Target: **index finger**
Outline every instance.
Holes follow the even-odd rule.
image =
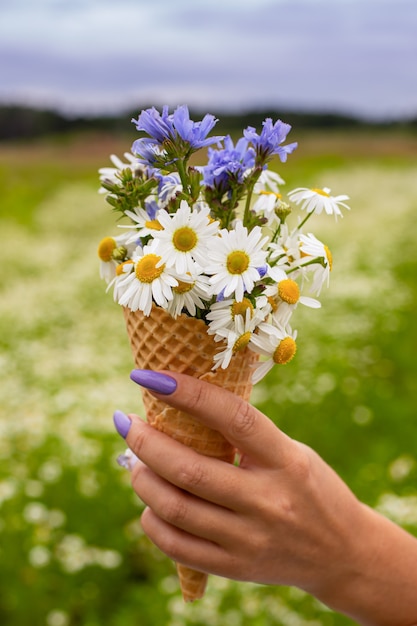
[[[131,379],[148,390],[160,400],[191,415],[206,426],[221,433],[229,442],[258,465],[277,468],[284,467],[293,460],[296,446],[295,442],[281,431],[270,419],[246,401],[231,392],[213,384],[182,374],[169,371],[158,372],[137,369],[132,371]]]

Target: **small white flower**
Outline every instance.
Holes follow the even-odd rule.
[[[275,213],[275,209],[280,206],[281,200],[281,194],[270,191],[259,191],[259,197],[253,206],[253,211],[258,214],[260,213],[265,215],[269,220],[273,217],[278,220]]]
[[[250,300],[245,297],[239,302],[233,299],[229,299],[216,302],[211,305],[210,310],[206,317],[209,322],[208,327],[208,334],[214,334],[221,329],[229,330],[234,328],[235,320],[238,315],[244,320],[247,310],[249,310],[251,318],[259,311],[264,319],[269,311],[267,298],[263,295],[256,297],[255,307]]]
[[[333,262],[330,250],[326,245],[321,242],[311,233],[307,235],[300,234],[300,249],[305,259],[306,263],[316,258],[318,262],[313,265],[305,266],[305,268],[313,272],[313,282],[311,287],[311,291],[319,295],[322,287],[324,283],[329,283],[329,276]]]
[[[129,246],[128,241],[128,236],[124,234],[118,236],[110,237],[106,237],[101,240],[98,247],[98,254],[100,261],[100,277],[108,283],[116,276],[116,269],[118,265],[128,254],[132,250],[132,246]]]
[[[213,370],[219,368],[226,369],[230,363],[233,355],[249,346],[254,330],[262,320],[257,316],[251,316],[251,311],[247,308],[245,318],[241,315],[235,316],[233,329],[219,329],[215,336],[215,341],[227,341],[226,347],[221,351],[214,355],[214,363]]]
[[[118,465],[128,470],[128,471],[132,471],[135,465],[139,460],[137,456],[128,448],[121,454],[117,457],[116,461]]]
[[[133,259],[129,259],[121,263],[117,266],[115,276],[109,283],[106,292],[113,288],[113,297],[115,302],[119,302],[120,299],[125,290],[126,286],[130,283],[131,279],[128,278],[129,274],[133,271],[135,265]]]
[[[269,268],[268,274],[275,282],[275,284],[267,286],[264,293],[267,297],[272,309],[272,316],[274,320],[283,326],[287,325],[293,312],[299,303],[312,308],[320,308],[321,304],[318,300],[305,296],[301,295],[298,283],[287,275],[281,268],[277,267]]]
[[[328,214],[334,214],[337,219],[338,215],[343,217],[339,207],[349,209],[351,208],[342,201],[350,199],[347,195],[331,196],[329,188],[324,187],[323,189],[317,188],[297,188],[288,193],[289,199],[298,205],[301,205],[300,209],[308,211],[306,212],[320,214],[323,210]]]
[[[125,169],[129,169],[133,172],[139,171],[144,173],[145,168],[132,153],[125,153],[124,156],[128,162],[126,163],[114,154],[110,155],[110,159],[115,167],[104,167],[99,169],[99,177],[101,182],[108,182],[114,184],[120,184],[119,174]],[[104,187],[100,187],[99,193],[110,193]]]
[[[192,276],[188,275],[186,281],[182,280],[178,280],[178,285],[172,288],[173,299],[168,302],[167,309],[170,314],[175,318],[182,313],[184,309],[192,316],[196,316],[197,307],[204,310],[205,304],[203,300],[208,301],[210,298],[208,280],[206,276],[201,274]]]
[[[261,173],[255,184],[254,189],[254,193],[257,194],[261,193],[263,191],[271,191],[277,194],[279,193],[279,185],[285,184],[285,181],[275,172],[265,169]]]
[[[139,237],[154,236],[156,232],[163,230],[163,227],[157,218],[157,210],[153,218],[145,209],[137,207],[134,211],[126,210],[124,214],[132,220],[133,224],[129,225],[119,225],[120,228],[124,228],[134,230],[134,232],[128,236],[127,243],[136,243]]]
[[[280,233],[276,242],[271,242],[268,247],[269,253],[269,260],[276,261],[279,266],[285,266],[290,268],[298,264],[298,262],[301,257],[299,246],[299,233],[297,228],[290,232],[287,224],[285,223],[280,225]]]
[[[235,294],[235,298],[238,302],[242,301],[245,292],[251,293],[256,283],[261,277],[261,273],[266,261],[266,251],[262,249],[268,238],[262,238],[262,230],[257,226],[248,234],[247,228],[238,220],[233,231],[221,230],[219,238],[214,238],[208,251],[208,264],[205,268],[205,272],[212,275],[210,279],[213,294],[221,294],[224,298]]]
[[[146,316],[150,315],[153,301],[161,307],[166,308],[169,300],[173,298],[172,288],[178,285],[178,281],[164,263],[161,263],[162,259],[155,251],[154,246],[145,246],[143,249],[137,248],[132,258],[134,265],[134,269],[128,273],[122,285],[121,282],[118,286],[121,293],[118,299],[119,304],[128,307],[131,311],[141,310]]]
[[[263,323],[258,326],[258,332],[251,337],[251,349],[260,354],[267,357],[267,360],[258,364],[252,377],[252,381],[255,385],[272,369],[275,364],[286,364],[295,356],[296,350],[296,343],[297,331],[292,331],[289,326],[286,327],[274,325],[267,323]]]
[[[187,273],[195,274],[195,262],[202,268],[207,262],[207,248],[218,232],[218,222],[211,221],[208,207],[204,207],[199,210],[191,210],[186,201],[182,201],[177,212],[171,215],[162,208],[157,214],[158,221],[164,229],[154,233],[155,250],[162,258],[167,267],[173,267],[178,275],[186,277]]]

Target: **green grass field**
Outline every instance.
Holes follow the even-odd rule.
[[[4,626],[215,626],[341,626],[354,623],[330,611],[300,590],[237,583],[211,577],[205,599],[191,606],[182,604],[172,563],[151,546],[140,530],[140,505],[130,488],[129,477],[114,462],[124,445],[112,427],[112,410],[141,411],[140,391],[128,378],[133,365],[121,312],[98,277],[97,241],[115,231],[115,219],[98,190],[97,168],[109,164],[108,154],[128,151],[131,139],[87,135],[0,146],[0,188],[1,265],[5,270],[0,278],[0,430],[0,623]],[[341,220],[317,216],[310,229],[332,249],[334,264],[330,288],[321,295],[322,310],[297,311],[298,352],[291,364],[274,370],[254,389],[253,402],[290,435],[314,447],[362,499],[417,535],[417,468],[416,307],[417,138],[387,132],[355,132],[346,135],[311,133],[295,137],[300,147],[277,171],[292,186],[329,186],[335,194],[348,193],[352,210]]]

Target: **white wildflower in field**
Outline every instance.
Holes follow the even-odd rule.
[[[119,309],[97,283],[98,269],[91,260],[97,244],[92,243],[114,228],[114,213],[103,214],[102,199],[95,187],[63,178],[36,208],[31,226],[1,218],[2,243],[0,257],[5,271],[0,279],[0,332],[2,343],[0,358],[0,464],[3,472],[0,483],[2,550],[20,561],[29,577],[42,575],[43,584],[56,587],[58,596],[52,598],[38,589],[39,604],[28,603],[22,623],[38,622],[50,626],[69,626],[73,619],[66,600],[72,594],[80,602],[86,597],[92,621],[100,622],[99,608],[109,588],[104,584],[111,567],[134,552],[144,537],[138,521],[139,503],[130,496],[130,482],[114,461],[122,450],[110,416],[117,401],[143,415],[143,406],[135,385],[126,384],[131,366],[131,354]],[[257,401],[277,397],[308,435],[314,437],[316,427],[321,428],[321,400],[336,392],[349,404],[369,392],[369,371],[383,390],[379,401],[390,408],[397,399],[389,378],[394,356],[369,353],[376,319],[383,320],[391,333],[403,323],[402,313],[412,311],[412,293],[409,286],[399,280],[393,268],[413,256],[413,231],[405,226],[414,223],[417,176],[414,162],[381,168],[376,160],[365,167],[353,165],[323,173],[333,189],[351,188],[352,206],[367,197],[360,210],[346,215],[341,232],[314,216],[338,261],[333,272],[332,298],[326,297],[321,315],[308,315],[308,307],[298,306],[295,315],[304,322],[306,336],[295,376],[285,370],[286,378],[270,371],[268,381],[255,387]],[[213,578],[209,595],[193,607],[161,592],[161,602],[170,606],[167,626],[190,625],[193,621],[224,626],[231,623],[222,607],[231,595],[238,599],[243,619],[249,623],[255,614],[266,623],[316,624],[329,616],[306,617],[301,609],[291,610],[290,602],[257,586]],[[412,486],[415,471],[394,452],[387,464],[366,458],[360,478],[365,489],[368,475],[378,510],[409,527],[417,528],[417,505]],[[302,255],[292,228],[284,224],[276,241],[274,263],[285,271],[319,256],[329,265],[329,251],[306,238]],[[345,353],[354,359],[354,371],[322,372],[323,350],[329,337],[337,343],[337,355]],[[212,325],[230,327],[235,316],[242,313],[226,310],[235,301],[233,296],[213,304]],[[105,533],[97,549],[86,533],[85,506],[90,507],[91,521]],[[15,560],[6,587],[21,597],[30,587],[22,586]],[[314,281],[313,265],[289,274],[302,288]],[[43,480],[58,475],[49,469],[41,478],[38,470],[50,459],[60,458],[61,475],[57,482]],[[111,538],[121,522],[127,544],[113,555]],[[100,486],[92,497],[78,492],[79,485],[91,470],[93,477],[86,489],[91,492],[93,483]],[[47,552],[33,551],[31,564],[29,555],[35,546],[43,546],[51,554],[51,563],[36,571],[36,563],[48,559]],[[94,571],[81,571],[92,565],[100,568],[104,586],[100,590],[93,579]],[[393,488],[410,489],[408,497],[386,492],[387,480],[393,480]],[[89,580],[85,587],[74,583],[78,571]],[[246,292],[240,306],[257,308]],[[373,422],[360,427],[370,429],[381,417],[376,406]],[[82,537],[76,544],[62,541],[70,534]],[[262,358],[269,359],[273,347],[270,340]],[[153,561],[153,552],[144,550],[144,560]],[[308,411],[299,410],[301,401],[310,402]],[[309,431],[312,412],[316,411],[313,431]],[[378,499],[377,475],[383,476]],[[122,501],[128,502],[124,511],[116,505]],[[120,501],[111,502],[121,489]],[[73,547],[76,563],[70,562]],[[16,252],[30,249],[30,255]],[[139,590],[135,582],[133,598]],[[6,572],[7,559],[1,563]]]

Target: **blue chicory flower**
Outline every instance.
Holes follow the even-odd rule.
[[[282,162],[286,162],[288,154],[292,153],[298,144],[294,143],[283,146],[280,144],[285,140],[288,133],[291,129],[291,125],[285,123],[280,120],[273,123],[271,118],[266,118],[263,123],[263,127],[260,134],[257,133],[255,128],[249,126],[244,132],[246,139],[252,143],[260,160],[262,165],[273,155],[277,154]]]
[[[169,201],[172,196],[175,195],[176,191],[179,191],[181,186],[181,181],[178,173],[174,172],[167,175],[163,175],[160,171],[153,174],[158,180],[158,197],[160,200],[162,205]]]
[[[257,268],[256,268],[259,274],[260,278],[262,278],[266,275],[268,271],[268,266],[266,265],[264,265]]]
[[[213,149],[208,150],[208,164],[202,168],[204,181],[207,186],[220,188],[228,185],[231,179],[240,184],[243,182],[244,175],[246,171],[254,166],[255,162],[255,152],[253,148],[248,148],[248,140],[244,138],[239,139],[235,146],[230,136],[226,136],[224,140],[224,149],[219,150]]]
[[[188,143],[193,150],[217,143],[224,138],[220,136],[216,136],[207,138],[208,133],[212,130],[218,120],[212,114],[206,114],[201,122],[194,122],[190,119],[187,105],[181,105],[175,110],[172,116],[173,125],[180,138],[184,141]]]
[[[137,130],[146,132],[152,139],[155,143],[161,143],[166,139],[172,138],[175,132],[171,117],[168,113],[168,106],[164,105],[162,112],[162,116],[155,107],[143,110],[140,114],[137,120],[133,119],[131,121],[136,124]]]
[[[146,138],[141,138],[134,141],[131,149],[132,153],[138,156],[139,163],[142,163],[151,167],[154,167],[155,165],[159,165],[166,155],[164,151],[160,149],[159,145]]]
[[[207,138],[208,133],[210,132],[218,120],[211,114],[206,114],[202,121],[196,122],[190,120],[189,111],[187,105],[182,105],[177,107],[173,114],[168,114],[168,106],[165,105],[162,110],[162,114],[154,107],[142,111],[137,120],[131,119],[136,125],[137,130],[146,132],[150,137],[146,139],[140,140],[142,143],[135,142],[132,149],[140,147],[143,150],[143,143],[148,143],[160,145],[167,139],[175,144],[181,140],[189,145],[193,151],[220,141],[222,137],[218,136]]]
[[[145,204],[145,209],[148,215],[150,220],[154,220],[156,216],[156,214],[159,209],[160,208],[158,204],[155,200],[150,200],[152,201],[146,201]]]

